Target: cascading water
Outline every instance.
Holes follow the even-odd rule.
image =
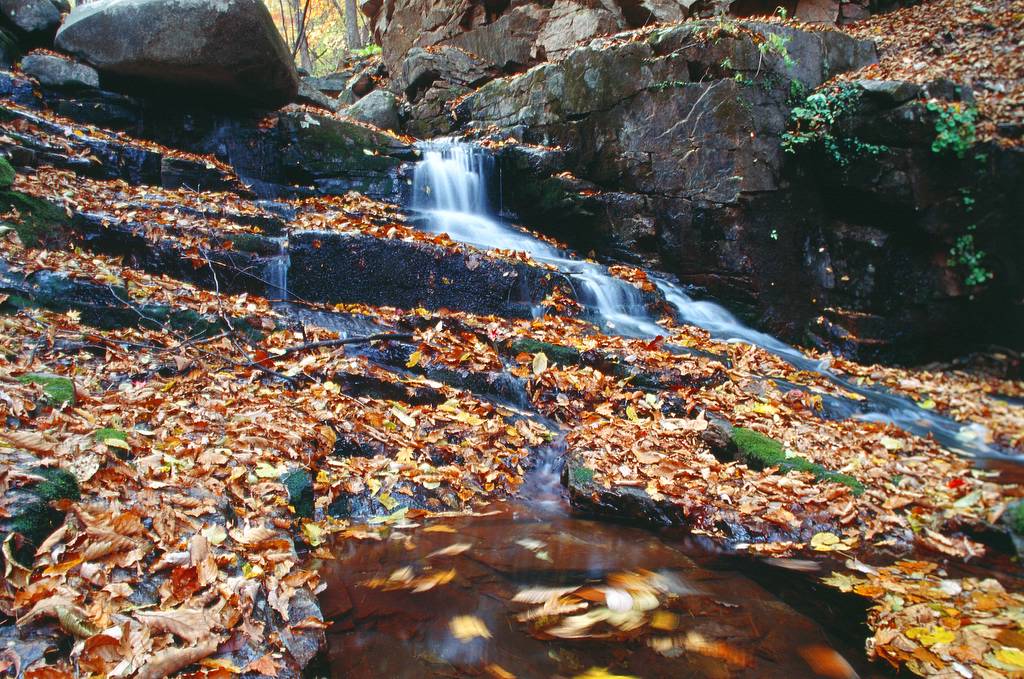
[[[415,168],[412,209],[424,218],[427,230],[437,233],[447,233],[452,239],[482,248],[524,251],[536,260],[553,265],[578,285],[577,296],[605,330],[628,336],[655,336],[666,332],[647,313],[642,295],[633,285],[609,275],[602,265],[576,259],[539,239],[499,221],[489,209],[487,180],[494,160],[483,148],[451,139],[437,139],[419,144],[423,157]],[[978,425],[963,425],[920,408],[906,398],[858,385],[831,372],[828,360],[815,360],[775,338],[746,326],[720,305],[704,300],[694,300],[678,285],[661,275],[649,276],[676,312],[678,320],[705,329],[718,339],[747,342],[771,352],[801,370],[817,372],[843,388],[864,397],[871,410],[853,415],[864,419],[891,422],[914,434],[931,435],[944,446],[968,455],[983,457],[1005,457],[1004,453],[985,442],[986,432]]]
[[[600,265],[572,258],[551,245],[502,223],[490,215],[486,180],[493,160],[483,149],[446,138],[420,144],[423,156],[414,173],[413,209],[425,217],[427,230],[437,233],[446,232],[452,239],[486,249],[516,250],[526,252],[537,261],[553,265],[568,276],[575,286],[580,301],[597,316],[596,321],[605,328],[621,334],[644,336],[664,332],[647,314],[642,295],[633,285],[612,276]]]
[[[286,238],[277,238],[273,240],[278,244],[279,254],[268,259],[264,272],[263,277],[267,287],[265,295],[268,299],[287,300],[288,296],[287,278],[290,265],[290,258]]]

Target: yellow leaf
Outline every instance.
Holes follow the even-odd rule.
[[[205,528],[200,531],[209,543],[214,545],[218,545],[224,542],[227,536],[225,529],[219,525],[212,525],[206,528]]]
[[[941,643],[945,644],[953,642],[956,636],[954,632],[942,626],[935,625],[927,627],[916,627],[908,629],[904,633],[908,638],[917,640],[924,646],[929,647]]]
[[[423,529],[423,532],[451,533],[455,533],[456,531],[453,527],[443,524],[436,524],[427,527]]]
[[[865,580],[837,572],[826,577],[822,578],[822,582],[828,585],[836,588],[845,593],[851,592],[855,586],[864,582]]]
[[[381,482],[375,478],[371,478],[366,481],[367,486],[370,490],[371,497],[377,494],[381,487]]]
[[[255,475],[260,478],[278,478],[285,470],[283,466],[276,467],[264,462],[257,465],[254,471]]]
[[[1010,647],[1003,647],[995,653],[996,659],[1003,663],[1022,669],[1024,669],[1024,653],[1021,649]]]
[[[394,509],[398,504],[398,502],[392,498],[391,494],[384,492],[386,493],[381,493],[378,499],[379,501],[389,512],[394,510]]]
[[[547,369],[548,361],[546,354],[543,352],[539,352],[534,355],[532,363],[532,370],[535,375],[540,375]]]
[[[415,427],[416,423],[415,419],[403,412],[398,407],[392,407],[390,413],[403,424],[410,427]]]
[[[881,442],[884,448],[891,451],[899,450],[903,448],[903,442],[897,439],[888,436],[884,436],[881,438]]]
[[[462,616],[457,616],[451,620],[449,626],[453,636],[460,641],[467,642],[478,637],[488,639],[493,637],[482,620],[475,616],[467,615]]]
[[[637,422],[639,418],[635,409],[632,405],[626,407],[626,414],[630,421]]]
[[[760,414],[773,415],[778,413],[778,409],[774,406],[764,403],[757,403],[752,407],[752,411]]]
[[[412,353],[409,358],[406,364],[406,368],[412,368],[417,366],[422,356],[421,352],[418,350]]]
[[[310,546],[315,547],[323,543],[322,530],[318,524],[314,522],[307,522],[302,525],[302,530]]]
[[[817,551],[832,551],[843,547],[840,538],[835,534],[828,532],[819,532],[813,536],[810,542],[810,546]]]
[[[677,629],[679,625],[679,619],[676,614],[666,611],[655,611],[652,616],[650,624],[652,628],[665,631],[671,631]]]
[[[640,679],[633,675],[621,675],[611,673],[608,669],[592,667],[581,674],[576,675],[574,679]]]
[[[929,398],[922,401],[918,402],[919,407],[923,409],[930,410],[935,408],[936,404],[934,400]]]
[[[248,579],[252,579],[257,578],[263,575],[264,571],[262,567],[255,564],[245,563],[242,568],[243,575]]]
[[[330,477],[328,473],[324,470],[319,470],[316,479],[316,484],[328,484],[330,481]]]

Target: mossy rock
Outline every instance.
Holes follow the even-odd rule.
[[[17,377],[17,381],[27,384],[37,384],[43,387],[44,395],[47,404],[56,407],[75,404],[75,387],[73,382],[68,378],[52,375],[32,373]]]
[[[731,441],[736,447],[740,455],[749,466],[756,469],[775,467],[782,473],[794,471],[811,473],[817,480],[839,483],[850,488],[855,496],[864,493],[864,485],[852,476],[828,470],[819,464],[812,462],[801,456],[787,456],[784,445],[758,432],[745,428],[737,427],[732,430],[730,437]]]
[[[81,496],[79,484],[72,474],[63,469],[50,467],[35,467],[30,470],[31,475],[40,477],[40,480],[11,491],[4,499],[11,516],[5,523],[6,530],[22,535],[27,543],[17,550],[15,557],[21,563],[30,563],[35,547],[42,543],[63,521],[64,514],[51,504],[58,500],[79,500]]]
[[[250,233],[237,233],[226,237],[235,251],[245,252],[265,256],[271,256],[279,254],[280,248],[279,244],[266,236]]]
[[[7,212],[16,209],[20,214],[20,218],[10,223],[17,233],[22,243],[27,247],[40,247],[50,242],[62,240],[66,235],[69,222],[69,218],[63,209],[51,203],[14,191],[0,189],[0,211]]]
[[[513,354],[526,353],[533,354],[544,353],[550,361],[563,365],[579,364],[581,357],[581,353],[575,349],[532,339],[517,339],[508,344],[509,352]]]
[[[16,173],[13,167],[7,159],[6,157],[0,156],[0,189],[9,189],[12,185],[15,179]]]
[[[49,502],[62,499],[77,500],[81,499],[80,488],[78,482],[74,475],[63,469],[51,467],[37,467],[32,473],[44,479],[30,490],[44,501]]]
[[[280,481],[288,491],[289,503],[294,509],[297,516],[304,518],[313,518],[314,510],[314,494],[311,474],[302,469],[293,469],[286,472],[280,477]]]

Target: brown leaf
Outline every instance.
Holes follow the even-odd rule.
[[[175,673],[180,670],[207,657],[216,651],[219,644],[218,638],[212,638],[195,646],[186,648],[170,648],[153,655],[139,671],[136,675],[136,679],[161,679]]]
[[[209,637],[214,623],[212,618],[205,610],[180,608],[171,610],[151,611],[138,611],[134,614],[137,619],[151,629],[160,632],[168,632],[174,634],[186,642],[193,643]]]

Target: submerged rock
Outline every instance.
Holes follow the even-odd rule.
[[[69,11],[53,0],[0,0],[0,11],[4,20],[20,32],[37,38],[48,37],[52,38],[61,21],[61,11]]]
[[[99,0],[75,8],[58,31],[56,42],[57,47],[88,62],[105,74],[123,79],[130,84],[153,90],[169,85],[181,88],[200,89],[218,97],[240,99],[254,105],[274,108],[294,100],[298,90],[299,79],[290,54],[265,6],[257,0],[180,0],[172,4],[158,0]]]

